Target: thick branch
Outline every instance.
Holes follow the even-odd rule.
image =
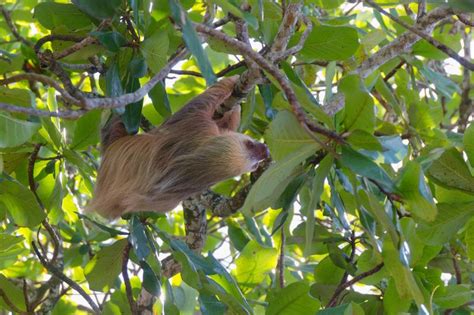
[[[8,104],[0,102],[0,109],[11,112],[24,113],[37,116],[54,117],[58,117],[70,119],[76,119],[80,117],[89,110],[100,108],[115,108],[122,107],[130,103],[133,103],[143,98],[155,85],[166,77],[171,69],[187,54],[186,50],[182,49],[171,59],[165,67],[144,85],[139,89],[134,92],[125,94],[118,97],[110,98],[97,98],[83,99],[76,104],[83,104],[86,109],[84,110],[60,110],[53,112]]]
[[[452,49],[432,37],[428,35],[422,30],[416,27],[411,26],[403,21],[397,17],[386,11],[377,4],[371,0],[366,0],[364,1],[384,15],[388,17],[413,33],[424,39],[436,48],[440,50],[448,55],[457,61],[462,65],[472,71],[474,71],[474,64],[470,62],[466,59],[462,57],[458,54]]]
[[[284,52],[285,52],[290,39],[294,33],[295,26],[302,13],[301,11],[302,7],[302,3],[291,3],[285,8],[285,12],[277,34],[274,40],[270,51],[268,55],[269,60],[275,60]]]
[[[86,108],[90,110],[91,109],[102,108],[116,108],[124,106],[128,104],[136,102],[142,99],[157,83],[161,81],[167,76],[170,71],[181,59],[185,57],[188,53],[186,49],[182,49],[161,69],[162,70],[158,73],[145,84],[140,88],[134,92],[125,94],[118,97],[108,98],[97,98],[85,99],[83,100]]]
[[[383,47],[370,57],[365,60],[353,73],[359,74],[364,78],[368,76],[380,66],[384,64],[388,61],[404,53],[408,52],[411,48],[420,38],[419,36],[409,31],[407,31],[389,44]],[[453,9],[446,7],[438,7],[425,15],[415,24],[416,28],[428,34],[432,32],[437,23],[441,22],[451,14],[453,14]]]
[[[344,142],[343,138],[336,133],[314,123],[307,118],[299,103],[295,94],[287,78],[279,70],[276,66],[272,64],[246,44],[236,40],[219,31],[213,29],[201,24],[195,24],[196,31],[205,34],[221,41],[239,51],[242,55],[255,61],[261,68],[269,73],[278,82],[286,97],[298,121],[306,128],[310,129],[310,130],[323,135],[340,143]]]

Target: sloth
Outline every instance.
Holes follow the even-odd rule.
[[[260,162],[269,156],[267,146],[246,135],[236,132],[240,122],[240,105],[225,113],[221,119],[213,119],[214,114],[221,104],[230,97],[239,76],[234,76],[221,80],[193,99],[161,125],[146,133],[135,135],[127,135],[125,128],[120,119],[113,119],[102,135],[103,157],[98,173],[94,196],[86,210],[97,212],[106,218],[114,218],[130,212],[147,211],[166,212],[172,210],[183,200],[201,192],[220,181],[255,170]]]

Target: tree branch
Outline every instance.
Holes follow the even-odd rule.
[[[32,43],[20,35],[16,26],[13,22],[11,18],[10,11],[9,11],[2,5],[0,5],[0,10],[5,20],[13,35],[17,40],[22,42],[23,43],[28,46],[32,46]]]
[[[122,274],[124,281],[126,292],[127,299],[129,303],[130,308],[133,315],[138,314],[137,310],[137,306],[133,297],[132,286],[131,288],[130,278],[129,280],[127,265],[128,265],[129,255],[131,247],[131,243],[127,243],[123,251],[122,262]]]
[[[338,298],[343,291],[347,288],[353,285],[363,279],[376,273],[382,269],[384,265],[384,263],[382,262],[372,269],[362,273],[356,276],[350,280],[337,287],[331,299],[326,306],[326,308],[332,307],[336,305],[337,301]]]
[[[72,280],[51,264],[43,257],[36,246],[35,242],[31,242],[32,249],[40,261],[43,266],[55,277],[61,280],[66,283],[83,297],[88,303],[92,308],[96,314],[100,314],[100,309],[87,293],[79,286],[79,284]]]
[[[24,312],[19,309],[14,303],[12,303],[8,297],[2,289],[0,289],[0,298],[2,298],[5,303],[10,309],[12,311],[19,314],[23,314]]]
[[[198,32],[205,34],[221,41],[239,51],[244,56],[253,60],[264,70],[274,77],[279,84],[285,95],[296,117],[300,123],[305,128],[325,136],[332,140],[334,140],[339,143],[343,143],[344,140],[341,136],[334,132],[316,124],[308,119],[303,111],[291,86],[287,78],[280,72],[278,68],[252,49],[252,48],[245,44],[232,38],[221,32],[213,29],[201,24],[196,24],[195,27]]]
[[[358,74],[365,78],[375,71],[380,66],[384,64],[388,61],[404,53],[408,52],[415,43],[420,40],[419,36],[409,31],[408,31],[403,34],[382,48],[363,62],[358,68],[353,71],[353,73]],[[422,30],[426,33],[431,33],[437,24],[442,21],[450,15],[454,13],[452,9],[448,7],[439,7],[434,9],[419,19],[415,25],[417,29]]]
[[[81,102],[78,99],[74,97],[61,87],[60,83],[50,77],[41,74],[31,73],[22,73],[0,80],[0,85],[6,85],[14,82],[18,82],[24,80],[41,82],[42,83],[48,85],[52,87],[60,93],[64,99],[73,104],[77,104]]]
[[[413,33],[424,39],[436,48],[440,50],[457,61],[462,65],[472,71],[474,71],[474,64],[470,62],[466,59],[462,57],[458,54],[452,49],[432,37],[428,35],[423,31],[406,23],[397,17],[386,11],[381,7],[377,4],[371,0],[366,0],[364,1],[374,8],[382,14],[388,17]]]

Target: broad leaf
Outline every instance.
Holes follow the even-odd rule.
[[[295,170],[302,162],[315,153],[318,147],[316,143],[312,144],[309,144],[288,155],[283,159],[269,167],[252,187],[248,195],[242,208],[245,214],[249,214],[255,211],[261,210],[271,205],[273,201],[277,200],[288,184],[296,175]]]
[[[282,315],[305,314],[315,313],[320,307],[319,301],[313,298],[309,293],[310,286],[304,282],[294,282],[269,297],[268,301],[269,303],[266,315]]]
[[[474,213],[474,202],[467,203],[440,203],[437,205],[438,209],[438,214],[434,222],[427,224],[421,224],[417,230],[419,237],[428,244],[433,245],[442,245],[449,241],[466,223]]]
[[[41,124],[16,119],[6,115],[0,114],[0,148],[14,147],[22,144],[29,140],[38,130]]]
[[[19,226],[34,227],[41,223],[47,215],[39,205],[33,193],[27,188],[20,183],[4,179],[0,179],[0,202],[12,217],[15,224]]]
[[[427,173],[435,182],[444,187],[453,189],[457,189],[474,194],[474,176],[471,175],[470,171],[463,158],[461,153],[454,148],[446,150],[437,160],[436,159],[428,169]]]
[[[84,268],[84,272],[89,284],[89,287],[93,290],[105,292],[112,287],[114,283],[121,271],[123,258],[123,251],[128,242],[128,239],[122,239],[109,246],[102,248]]]
[[[112,17],[117,13],[122,2],[121,0],[98,1],[94,0],[71,0],[79,9],[88,14],[98,19],[103,19]]]
[[[354,27],[338,26],[316,25],[313,29],[305,43],[303,48],[299,53],[304,57],[313,60],[343,60],[352,56],[356,51],[359,46],[357,30]]]

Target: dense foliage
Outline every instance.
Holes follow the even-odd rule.
[[[255,314],[389,314],[407,313],[468,314],[473,311],[474,209],[474,127],[470,122],[473,111],[473,67],[471,55],[474,4],[469,1],[376,1],[306,0],[300,2],[256,0],[166,0],[76,0],[72,1],[6,0],[0,7],[0,285],[0,312],[71,314],[93,313],[114,314],[146,313],[150,308],[168,314]],[[268,144],[272,157],[254,173],[221,182],[203,195],[185,201],[182,207],[164,215],[145,213],[110,222],[84,210],[92,195],[100,157],[100,130],[112,111],[123,119],[129,133],[144,132],[161,122],[219,78],[239,74],[245,77],[240,131]]]

